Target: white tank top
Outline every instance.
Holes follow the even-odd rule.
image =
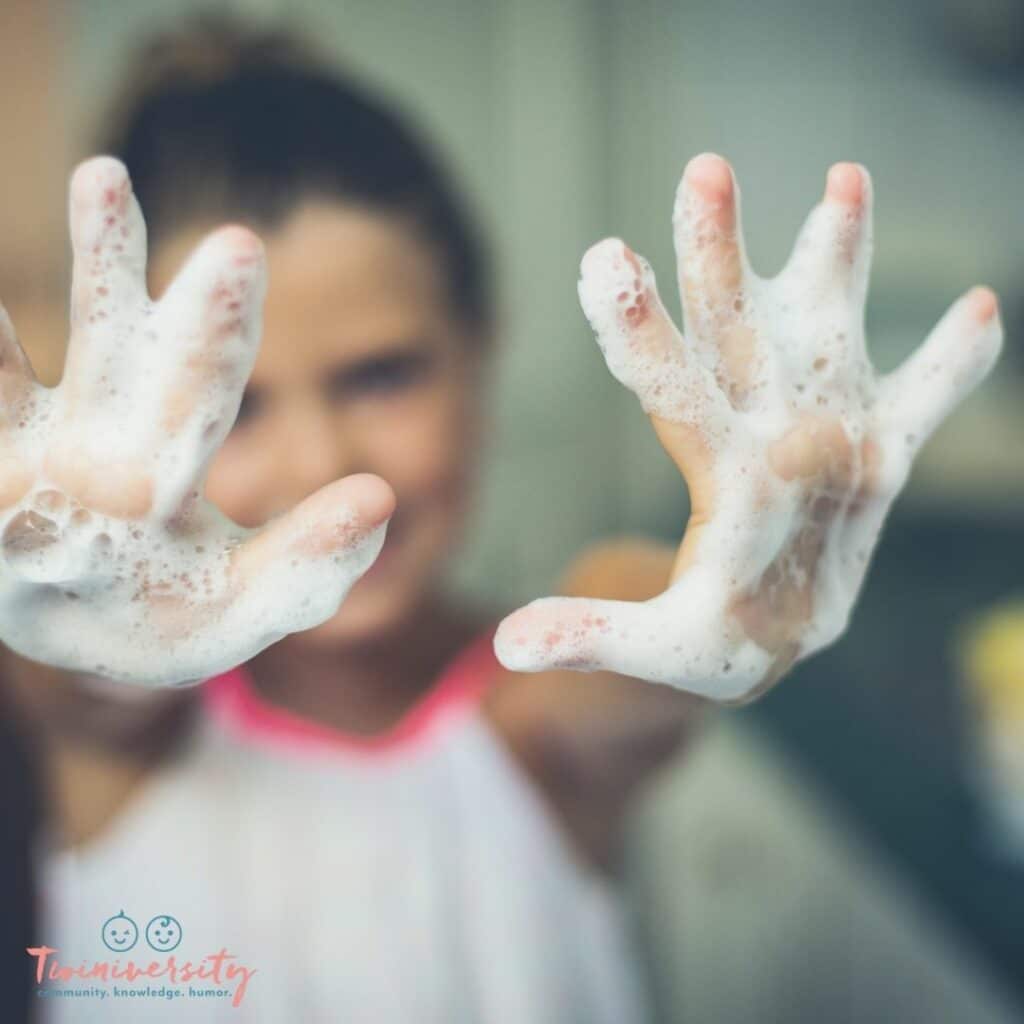
[[[356,740],[267,704],[243,667],[204,683],[201,718],[182,756],[146,784],[108,830],[81,850],[43,857],[43,931],[39,942],[56,950],[46,956],[38,999],[43,1022],[142,1021],[386,1024],[555,1024],[627,1024],[647,1020],[622,907],[608,884],[576,863],[537,794],[479,713],[479,696],[496,668],[488,634],[459,655],[427,695],[386,736]],[[50,980],[53,963],[83,972]]]

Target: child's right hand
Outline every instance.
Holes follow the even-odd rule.
[[[40,386],[0,307],[0,639],[22,655],[60,667],[153,686],[198,680],[237,664],[288,633],[312,627],[330,617],[379,552],[395,497],[380,477],[361,474],[331,483],[261,530],[244,530],[202,497],[206,468],[231,427],[258,348],[265,275],[263,245],[251,231],[237,226],[222,227],[205,238],[160,301],[151,301],[145,285],[146,227],[124,166],[113,158],[98,157],[79,165],[71,180],[70,222],[74,260],[69,347],[63,380],[54,390]]]

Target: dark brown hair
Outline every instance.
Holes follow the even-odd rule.
[[[312,47],[287,30],[252,30],[223,15],[204,15],[175,31],[156,36],[138,54],[96,140],[97,150],[116,156],[127,165],[153,241],[198,218],[236,219],[264,229],[276,226],[305,198],[323,198],[354,202],[403,216],[437,250],[443,261],[453,310],[474,328],[490,326],[492,305],[487,254],[475,227],[436,157],[402,116],[339,72]]]

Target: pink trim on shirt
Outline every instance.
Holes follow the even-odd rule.
[[[450,661],[427,692],[410,707],[392,727],[372,736],[359,736],[312,720],[268,702],[258,693],[249,669],[241,665],[209,680],[202,687],[203,710],[230,732],[245,739],[301,753],[341,753],[373,757],[408,750],[424,737],[439,720],[453,713],[469,711],[476,707],[483,692],[500,667],[493,650],[493,628],[473,641]]]

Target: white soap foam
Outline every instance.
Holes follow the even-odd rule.
[[[361,534],[355,509],[340,502],[330,509],[330,523],[339,541],[329,554],[316,554],[309,540],[314,523],[296,522],[292,536],[280,537],[257,558],[245,544],[261,534],[232,522],[202,497],[206,466],[232,425],[258,346],[264,282],[262,251],[249,232],[227,228],[208,236],[160,302],[152,302],[145,291],[145,225],[121,163],[101,157],[80,166],[71,183],[71,227],[75,254],[71,339],[64,379],[56,389],[43,388],[20,371],[20,354],[12,337],[4,338],[3,385],[6,398],[0,442],[6,481],[25,480],[24,493],[0,512],[0,640],[26,657],[67,669],[149,686],[194,683],[240,663],[287,634],[312,627],[330,617],[381,550],[386,525]]]
[[[997,316],[984,321],[972,313],[970,296],[957,302],[914,357],[896,373],[879,380],[868,358],[862,323],[871,245],[870,182],[863,168],[864,211],[827,197],[810,215],[784,270],[770,281],[753,274],[744,255],[737,203],[736,239],[725,237],[714,210],[683,178],[674,217],[683,290],[686,338],[674,327],[659,299],[650,267],[615,238],[597,244],[582,260],[580,300],[612,374],[636,393],[647,413],[695,429],[712,458],[713,516],[700,533],[696,560],[665,593],[643,603],[548,598],[535,602],[506,619],[496,636],[495,649],[505,667],[523,672],[555,667],[611,670],[726,701],[747,699],[758,691],[790,653],[802,658],[834,641],[845,628],[890,504],[906,480],[913,457],[936,425],[992,369],[1002,340]],[[716,257],[731,245],[737,256],[732,281]],[[820,462],[815,472],[796,476],[786,465]],[[788,635],[772,637],[772,622],[794,624]]]

